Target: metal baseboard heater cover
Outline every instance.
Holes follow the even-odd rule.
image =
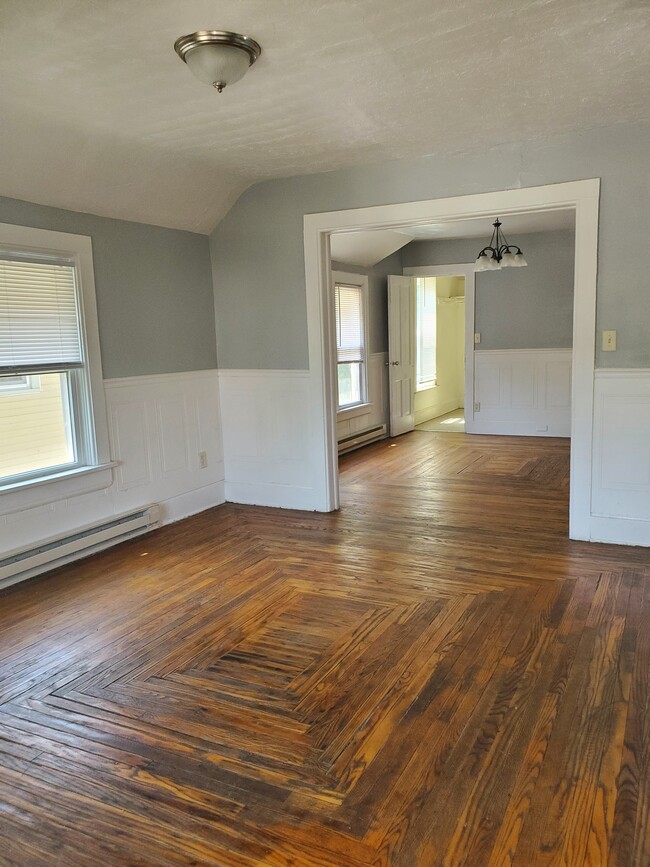
[[[338,453],[342,454],[385,437],[387,429],[386,425],[382,424],[356,433],[341,439],[338,443]]]
[[[13,551],[0,560],[0,588],[7,586],[78,558],[85,556],[154,528],[160,524],[160,507],[155,504],[134,512],[113,517],[108,520],[85,526],[71,534],[47,539],[32,548]]]

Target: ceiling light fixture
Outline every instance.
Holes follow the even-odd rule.
[[[483,248],[478,255],[474,267],[475,271],[497,270],[506,267],[525,267],[527,263],[520,248],[516,245],[509,245],[504,235],[500,230],[501,223],[497,217],[493,224],[494,228],[489,245]],[[511,252],[516,249],[516,253]]]
[[[220,93],[227,86],[236,82],[242,78],[250,66],[257,60],[261,53],[261,46],[251,38],[234,32],[214,30],[204,30],[178,38],[174,45],[175,51],[200,81],[210,84]]]

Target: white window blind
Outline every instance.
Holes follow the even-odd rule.
[[[0,375],[82,367],[83,359],[75,275],[73,264],[58,262],[30,261],[0,256]]]
[[[336,283],[335,290],[337,356],[338,362],[363,362],[363,332],[362,291],[360,286],[350,286]]]

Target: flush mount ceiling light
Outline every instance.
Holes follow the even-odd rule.
[[[527,263],[520,248],[516,245],[509,245],[504,235],[500,230],[501,223],[497,217],[493,224],[494,228],[489,245],[483,248],[478,255],[474,267],[474,271],[496,270],[506,267],[525,267]]]
[[[203,30],[181,37],[174,44],[175,51],[199,80],[213,86],[218,92],[222,92],[225,87],[236,82],[242,78],[250,66],[257,60],[261,53],[261,46],[251,38],[234,32],[214,30]]]

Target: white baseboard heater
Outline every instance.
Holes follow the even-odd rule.
[[[356,433],[341,439],[338,443],[338,453],[343,454],[347,452],[383,438],[386,436],[387,429],[385,423]]]
[[[85,556],[152,529],[160,524],[160,507],[156,504],[134,512],[117,516],[105,521],[83,527],[71,534],[47,539],[32,548],[13,551],[0,560],[0,588],[8,586],[60,565]]]

